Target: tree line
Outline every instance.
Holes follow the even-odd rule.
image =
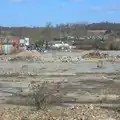
[[[62,24],[58,24],[54,26],[53,27],[52,23],[47,23],[45,27],[2,27],[1,25],[0,30],[0,35],[5,35],[3,36],[10,34],[8,35],[13,35],[29,37],[34,40],[44,39],[45,40],[50,41],[54,39],[54,38],[58,38],[68,36],[73,36],[77,37],[82,36],[87,36],[87,31],[90,30],[110,30],[114,31],[115,35],[120,36],[120,23],[101,22],[99,23],[93,23],[89,24],[85,23],[70,23]]]

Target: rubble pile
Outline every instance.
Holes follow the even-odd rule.
[[[74,106],[70,108],[61,108],[53,110],[39,111],[24,110],[17,107],[15,108],[9,109],[3,110],[5,111],[0,114],[0,120],[120,120],[120,114],[116,112],[105,109],[104,109],[97,107],[96,107],[92,105],[82,105],[78,106]]]
[[[20,56],[22,57],[17,56],[16,57],[10,58],[9,57],[8,61],[23,61],[34,62],[42,60],[39,58],[41,57],[37,57],[25,56]]]
[[[40,53],[38,51],[34,50],[30,51],[26,50],[24,51],[19,53],[14,57],[8,59],[8,61],[40,61]]]
[[[26,50],[24,51],[19,53],[15,56],[23,57],[25,56],[34,57],[39,57],[40,55],[40,53],[38,51],[34,50],[30,51]]]
[[[101,53],[97,51],[93,52],[91,52],[82,56],[82,58],[109,58],[109,54],[107,53]]]

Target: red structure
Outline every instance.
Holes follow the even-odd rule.
[[[19,45],[20,37],[18,36],[13,36],[12,39],[12,43],[17,43],[15,44]]]

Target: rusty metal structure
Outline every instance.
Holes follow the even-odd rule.
[[[12,36],[2,37],[1,35],[0,40],[0,54],[10,54],[18,50],[19,50],[19,42],[20,38],[17,36]]]

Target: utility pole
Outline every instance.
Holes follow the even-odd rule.
[[[21,38],[23,34],[22,33],[22,27],[20,27],[20,36]]]
[[[0,39],[2,36],[2,27],[0,27]]]
[[[2,43],[2,27],[0,27],[0,43]]]

